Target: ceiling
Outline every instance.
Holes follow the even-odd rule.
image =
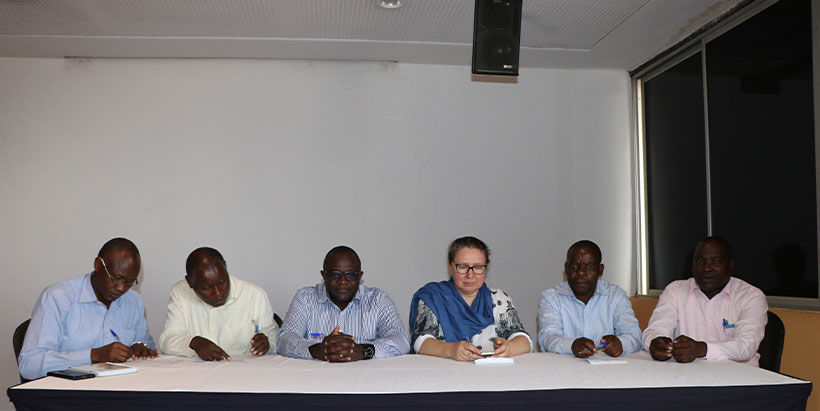
[[[474,0],[403,0],[403,7],[390,10],[379,7],[376,0],[0,0],[0,57],[205,58],[266,58],[389,61],[412,63],[471,65]],[[523,0],[520,67],[525,68],[606,68],[630,70],[640,65],[724,13],[742,0]]]

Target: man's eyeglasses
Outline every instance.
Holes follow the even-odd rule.
[[[361,271],[349,271],[343,272],[335,270],[331,271],[322,271],[328,281],[336,281],[340,280],[343,275],[348,282],[353,282],[358,280],[361,273]]]
[[[457,273],[462,274],[467,274],[471,269],[475,275],[479,275],[484,274],[488,266],[485,264],[480,264],[472,266],[465,264],[454,264]]]
[[[131,280],[125,280],[119,277],[113,277],[107,269],[106,263],[102,257],[96,257],[99,258],[103,267],[111,282],[117,285],[124,285],[127,287],[131,287],[139,283],[137,279]]]

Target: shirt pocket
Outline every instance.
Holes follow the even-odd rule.
[[[135,342],[136,334],[136,330],[124,328],[112,328],[113,331],[116,332],[117,336],[122,344],[130,346]],[[110,329],[108,332],[111,333]]]
[[[250,341],[255,334],[255,326],[248,310],[231,310],[233,311],[223,313],[220,319],[221,324],[215,324],[219,328],[217,344],[230,355],[250,354]]]

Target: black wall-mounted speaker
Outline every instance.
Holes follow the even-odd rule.
[[[474,26],[472,66],[472,74],[507,75],[518,76],[520,42],[520,35],[522,8],[522,0],[476,0]]]

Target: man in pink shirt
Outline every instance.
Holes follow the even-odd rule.
[[[672,282],[664,290],[642,336],[643,345],[655,360],[663,361],[673,358],[678,362],[687,363],[704,357],[708,360],[726,359],[758,366],[759,355],[757,349],[764,335],[768,307],[765,295],[757,288],[733,276],[734,263],[728,242],[718,237],[708,237],[699,242],[693,256],[693,278]]]

